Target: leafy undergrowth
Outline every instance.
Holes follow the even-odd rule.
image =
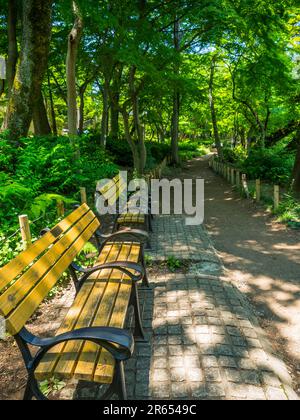
[[[145,257],[145,261],[148,268],[149,274],[158,274],[171,273],[186,274],[189,270],[191,263],[191,261],[184,260],[178,259],[177,258],[173,256],[169,256],[165,261],[160,262],[156,262],[154,263],[153,259],[147,255]]]
[[[278,216],[278,221],[280,222],[287,223],[290,228],[295,229],[300,229],[300,202],[297,200],[291,195],[286,194],[280,204],[278,209],[275,212],[276,216]]]
[[[186,161],[191,160],[194,158],[196,158],[204,156],[210,153],[210,148],[197,142],[188,141],[184,141],[179,144],[179,153],[181,161],[185,162]]]

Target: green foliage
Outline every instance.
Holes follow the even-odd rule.
[[[16,177],[21,180],[23,185],[28,186],[36,193],[45,191],[71,195],[78,191],[79,186],[87,187],[89,191],[93,191],[97,180],[114,176],[117,172],[118,168],[99,146],[92,141],[89,136],[79,138],[77,146],[80,152],[80,158],[76,159],[68,137],[35,137],[25,140],[26,147],[20,155],[18,161],[16,172]]]
[[[173,256],[169,256],[171,257],[168,257],[167,264],[168,267],[171,272],[175,272],[179,269],[181,269],[183,265],[181,261],[177,259]]]
[[[247,150],[240,145],[238,147],[232,148],[225,147],[223,150],[223,155],[224,159],[226,162],[234,164],[238,166],[242,165],[245,160],[246,160],[248,155]]]
[[[112,139],[108,139],[107,145],[107,149],[110,153],[116,163],[121,166],[128,167],[133,167],[133,158],[132,153],[127,141],[123,139],[117,141]],[[147,153],[147,157],[146,170],[152,169],[162,162],[166,156],[170,153],[170,147],[169,143],[162,143],[146,141],[146,145]]]
[[[276,211],[275,213],[278,217],[278,220],[281,222],[288,223],[289,226],[295,229],[299,229],[300,227],[300,202],[295,199],[292,195],[286,194],[280,203],[279,207]]]
[[[284,185],[288,185],[290,181],[295,158],[294,153],[290,153],[282,151],[281,154],[277,148],[271,148],[269,149],[253,149],[245,160],[242,165],[242,169],[251,179],[257,179],[266,180],[276,184]]]
[[[149,267],[151,267],[153,264],[153,258],[150,256],[146,254],[145,257],[145,264]]]
[[[277,184],[286,186],[290,185],[292,171],[294,166],[295,158],[295,152],[287,149],[284,143],[281,143],[276,146],[271,148],[262,148],[256,147],[247,152],[241,145],[234,148],[224,148],[223,153],[225,162],[232,164],[248,175],[248,178],[253,180],[260,179],[263,181],[267,181],[273,184]]]
[[[64,202],[66,208],[71,208],[79,197],[79,187],[85,186],[90,194],[94,193],[96,183],[99,179],[112,177],[117,173],[119,168],[105,152],[102,148],[86,136],[79,139],[80,158],[76,160],[68,137],[33,137],[22,140],[22,147],[18,148],[11,146],[4,133],[0,138],[0,217],[1,221],[0,232],[0,265],[4,264],[14,257],[20,249],[20,235],[5,240],[18,230],[18,215],[27,213],[31,221],[36,221],[31,227],[34,237],[38,236],[40,230],[45,227],[54,224],[57,218],[57,202]]]
[[[47,397],[52,393],[61,391],[66,385],[67,384],[63,382],[56,378],[51,378],[50,380],[46,380],[42,382],[39,383],[40,390],[45,397]]]
[[[207,155],[210,151],[210,149],[206,146],[197,142],[188,141],[184,141],[179,143],[179,152],[181,160],[184,161],[190,160],[194,158],[203,156]]]
[[[0,136],[0,172],[4,171],[8,173],[13,171],[14,166],[16,154],[16,149],[11,143],[8,139],[8,137],[7,133],[2,133]]]

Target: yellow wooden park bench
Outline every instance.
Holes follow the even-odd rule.
[[[107,206],[116,209],[116,216],[115,220],[114,231],[118,231],[120,229],[124,227],[139,227],[146,231],[152,231],[152,218],[150,214],[150,208],[148,214],[145,214],[142,207],[134,212],[129,211],[133,206],[131,202],[133,197],[125,197],[126,199],[128,198],[127,204],[128,212],[122,212],[122,208],[120,209],[118,204],[121,197],[127,190],[127,184],[124,178],[119,174],[104,185],[98,183],[96,190],[96,209],[97,207],[97,200],[99,196],[103,198]],[[150,204],[149,200],[145,205],[149,208]]]
[[[122,399],[126,399],[126,389],[123,362],[133,355],[135,340],[145,340],[141,321],[137,283],[145,277],[145,270],[142,263],[143,233],[138,231],[130,231],[114,233],[101,244],[98,261],[93,268],[85,269],[76,265],[74,261],[85,245],[98,230],[100,224],[98,219],[85,203],[67,217],[7,265],[0,269],[0,315],[5,318],[7,332],[14,336],[22,354],[28,373],[28,380],[24,399],[46,399],[39,389],[39,381],[55,378],[62,380],[76,379],[108,385],[102,399],[109,399],[115,394]],[[70,267],[76,288],[76,297],[55,337],[49,338],[39,338],[29,332],[26,325],[32,316],[64,273]],[[133,335],[124,329],[129,306],[134,307],[135,321],[135,330]],[[31,345],[39,350],[35,355],[31,352]]]

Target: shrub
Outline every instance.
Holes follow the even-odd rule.
[[[199,157],[206,155],[210,152],[210,149],[204,145],[197,142],[188,141],[184,141],[179,143],[179,152],[181,160],[184,161],[190,160],[194,158]]]
[[[119,169],[106,152],[88,137],[83,137],[78,140],[80,152],[80,158],[76,161],[68,137],[35,137],[22,139],[22,147],[16,147],[10,143],[4,135],[0,135],[0,218],[1,222],[0,231],[0,263],[7,262],[6,254],[10,259],[19,245],[19,236],[9,238],[18,228],[18,216],[22,213],[28,214],[31,220],[40,219],[32,227],[32,234],[36,237],[41,229],[54,223],[57,217],[57,210],[56,205],[58,201],[64,201],[67,206],[72,204],[79,196],[79,188],[82,186],[87,188],[88,192],[94,193],[96,182],[100,179],[113,177]]]
[[[108,139],[107,145],[107,149],[112,156],[114,160],[118,165],[126,167],[133,167],[133,158],[132,153],[127,141],[124,139],[117,140]],[[147,155],[146,170],[151,169],[155,167],[163,161],[165,157],[169,154],[170,150],[170,145],[167,143],[149,142],[149,140],[146,144]]]
[[[289,152],[281,151],[275,148],[268,149],[253,149],[249,154],[249,155],[242,164],[242,168],[248,175],[251,179],[258,179],[267,180],[273,183],[284,185],[289,184],[294,163],[294,154]]]

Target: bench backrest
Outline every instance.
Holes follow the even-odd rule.
[[[119,199],[122,193],[126,190],[127,186],[127,185],[123,177],[121,177],[119,173],[118,175],[108,182],[103,186],[97,185],[97,189],[96,192],[102,196],[106,201],[109,206],[114,206]]]
[[[100,224],[95,215],[85,203],[72,213],[46,234],[4,267],[0,269],[0,315],[4,317],[6,321],[6,326],[9,333],[15,336],[21,330],[64,273],[96,231]]]

